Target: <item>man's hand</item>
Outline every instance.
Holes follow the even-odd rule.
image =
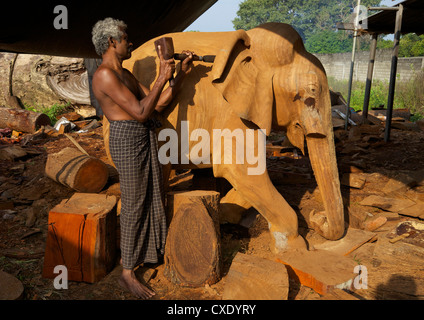
[[[187,55],[187,58],[184,59],[181,64],[181,71],[185,72],[183,73],[188,73],[191,69],[194,53],[190,51],[186,51],[186,50],[181,53]]]
[[[165,81],[166,81],[171,79],[175,71],[175,62],[173,58],[166,60],[164,59],[161,46],[158,46],[158,53],[160,61],[160,64],[159,77],[163,76]]]

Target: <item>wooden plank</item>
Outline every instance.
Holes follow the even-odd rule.
[[[350,288],[356,275],[353,270],[357,264],[351,259],[331,252],[327,250],[315,250],[313,251],[299,250],[284,253],[281,257],[276,259],[276,261],[286,265],[289,277],[295,281],[314,290],[320,295],[324,295],[336,287]]]
[[[346,256],[367,242],[371,242],[377,240],[377,234],[369,231],[358,229],[352,228],[348,228],[345,236],[339,240],[333,241],[328,240],[320,244],[314,245],[315,249],[332,251],[331,252],[342,256]]]
[[[341,289],[335,288],[322,297],[321,300],[358,300],[360,299],[347,292]]]
[[[223,294],[223,300],[287,300],[289,289],[289,281],[287,271],[284,266],[277,262],[251,255],[241,253],[237,253],[225,278],[225,286]]]
[[[370,195],[361,201],[360,204],[366,206],[370,206],[377,207],[384,210],[394,212],[398,212],[402,210],[415,204],[416,203],[408,199],[404,199],[384,197],[375,195]]]

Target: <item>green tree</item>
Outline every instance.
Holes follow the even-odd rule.
[[[305,46],[306,50],[312,53],[333,53],[346,52],[351,50],[352,46],[352,37],[344,37],[341,32],[337,32],[330,30],[324,30],[313,34],[305,40]]]
[[[424,54],[424,35],[422,35],[418,36],[417,34],[413,33],[408,33],[410,34],[403,35],[400,40],[399,49],[399,56],[402,57],[406,57],[423,56]]]
[[[309,37],[316,33],[326,30],[336,31],[336,23],[341,22],[351,22],[352,11],[358,2],[354,0],[246,0],[241,3],[236,17],[233,21],[234,28],[248,30],[266,22],[280,22],[292,25],[299,33],[304,41]],[[381,0],[362,0],[361,4],[365,6],[378,5]]]

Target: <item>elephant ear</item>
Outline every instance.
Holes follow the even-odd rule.
[[[230,105],[232,111],[241,118],[253,122],[261,129],[266,130],[266,134],[269,134],[271,130],[273,103],[274,103],[272,81],[273,77],[273,73],[271,69],[267,70],[257,68],[254,63],[254,59],[249,48],[250,40],[245,31],[236,31],[234,36],[239,36],[231,41],[226,41],[227,45],[217,54],[212,71],[212,81],[214,86],[220,91],[224,98]]]

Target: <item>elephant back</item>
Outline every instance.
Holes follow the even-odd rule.
[[[219,57],[228,50],[230,55],[233,46],[232,42],[240,40],[240,32],[246,33],[242,30],[234,32],[182,32],[165,34],[150,40],[139,47],[132,52],[132,57],[124,62],[123,66],[133,73],[140,82],[150,89],[158,76],[159,66],[159,61],[154,44],[154,41],[162,37],[171,37],[173,40],[175,54],[185,50],[189,50],[200,56],[209,55],[214,55]],[[201,63],[206,69],[207,73],[214,68],[220,68],[219,61],[215,60],[215,64]],[[196,61],[194,65],[200,65]],[[223,72],[221,70],[217,72]]]
[[[251,40],[251,48],[252,56],[254,56],[257,64],[266,63],[266,67],[271,67],[273,68],[286,65],[292,63],[296,53],[304,52],[305,50],[301,37],[293,27],[287,24],[281,23],[266,23],[247,31],[247,33]]]

